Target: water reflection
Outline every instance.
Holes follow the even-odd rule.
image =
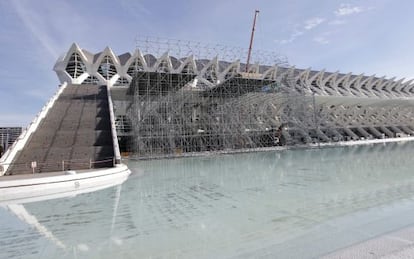
[[[303,150],[288,150],[284,151],[163,160],[130,162],[129,167],[134,172],[128,181],[121,186],[73,197],[19,205],[3,206],[0,210],[0,258],[120,258],[171,257],[185,258],[248,257],[277,253],[292,257],[318,256],[345,245],[388,231],[392,228],[414,223],[413,217],[408,217],[390,224],[373,224],[381,221],[381,215],[401,219],[393,212],[404,211],[404,215],[414,215],[410,210],[414,193],[413,162],[410,155],[414,149],[414,143],[391,143],[384,145],[379,145]],[[331,236],[339,229],[357,229],[346,241]],[[313,237],[319,236],[318,246],[311,242],[305,242],[311,233]],[[371,223],[369,230],[363,231]]]

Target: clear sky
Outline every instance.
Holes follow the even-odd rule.
[[[177,0],[173,1],[145,0],[0,0],[0,126],[27,126],[57,89],[59,81],[52,69],[57,58],[68,50],[72,43],[76,42],[83,48],[93,52],[99,52],[109,45],[117,55],[134,50],[136,37],[151,36],[188,40],[247,48],[255,8],[260,10],[256,32],[254,48],[278,52],[286,56],[290,64],[300,68],[325,69],[329,71],[351,72],[359,74],[414,79],[414,20],[413,16],[414,0],[367,0],[363,1],[311,0],[257,0],[253,1],[241,0]]]

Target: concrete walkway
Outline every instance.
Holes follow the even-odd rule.
[[[375,258],[389,258],[393,259],[410,258],[414,258],[414,227],[410,227],[398,231],[389,233],[385,235],[348,247],[337,251],[323,257],[325,259],[337,259],[364,258],[368,259]]]

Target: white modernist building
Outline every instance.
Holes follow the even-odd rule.
[[[54,67],[60,81],[75,84],[98,84],[114,86],[126,86],[130,84],[134,75],[138,71],[169,73],[195,74],[198,84],[212,87],[223,82],[236,74],[243,74],[246,66],[238,60],[232,62],[222,61],[216,56],[210,60],[202,59],[196,59],[193,55],[179,59],[169,55],[168,51],[159,57],[155,57],[151,54],[144,54],[138,48],[133,54],[127,53],[117,56],[108,46],[101,52],[94,54],[81,48],[74,42],[68,52],[58,59]],[[296,83],[306,91],[314,93],[318,95],[335,96],[385,98],[397,98],[412,97],[414,90],[413,80],[405,81],[405,78],[396,80],[396,78],[386,79],[385,77],[367,76],[363,74],[357,75],[351,73],[345,74],[337,72],[315,71],[310,69],[301,69],[276,65],[272,66],[254,64],[249,67],[248,71],[256,79],[277,81],[290,74]]]
[[[117,55],[108,47],[101,52],[94,54],[73,44],[67,53],[57,60],[54,69],[62,83],[109,85],[113,95],[118,127],[126,121],[135,128],[135,145],[140,146],[142,150],[157,150],[158,154],[177,150],[187,152],[245,147],[265,147],[272,145],[283,137],[287,143],[308,143],[391,138],[412,136],[414,132],[414,82],[410,80],[360,75],[302,69],[281,65],[253,64],[246,69],[246,65],[239,60],[231,61],[223,61],[217,56],[210,59],[197,58],[193,55],[178,57],[170,55],[168,51],[156,56],[138,49],[134,52]],[[203,147],[187,147],[195,143],[203,143]],[[133,111],[128,112],[126,107],[132,107]],[[127,91],[131,97],[125,98]],[[121,95],[119,89],[124,89]]]

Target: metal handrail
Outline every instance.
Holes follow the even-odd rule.
[[[116,157],[114,156],[112,157],[108,157],[100,160],[86,159],[58,160],[50,162],[42,162],[34,161],[23,163],[8,163],[2,165],[7,165],[14,168],[14,170],[17,174],[24,173],[28,174],[53,172],[57,172],[75,170],[86,170],[95,168],[100,164],[109,164],[110,161],[112,166],[116,166]],[[31,167],[33,162],[35,162],[36,166],[35,168]]]

